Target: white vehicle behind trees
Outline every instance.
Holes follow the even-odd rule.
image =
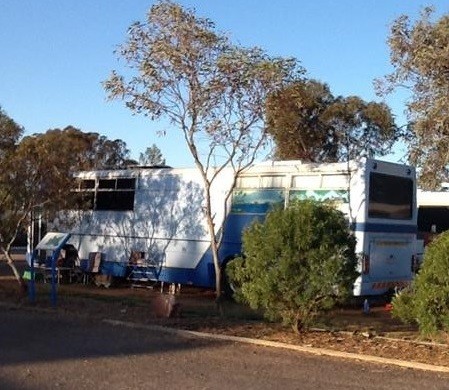
[[[313,164],[290,161],[266,162],[252,165],[240,175],[226,205],[226,195],[232,185],[232,171],[223,171],[213,186],[211,200],[215,225],[224,238],[219,252],[223,268],[230,259],[241,253],[241,231],[256,219],[261,220],[274,205],[286,206],[295,199],[311,198],[331,201],[347,216],[348,222],[356,237],[360,276],[354,282],[354,295],[375,295],[406,286],[412,280],[416,244],[417,218],[415,169],[409,166],[369,159],[345,163]],[[70,243],[75,246],[83,262],[100,255],[102,260],[101,272],[114,276],[127,277],[133,280],[149,280],[209,287],[215,287],[215,274],[206,222],[204,216],[205,199],[202,179],[197,168],[181,169],[165,167],[134,167],[122,170],[80,172],[76,176],[77,190],[88,210],[75,212],[71,229],[56,222],[58,229],[71,232]]]
[[[425,247],[439,234],[449,229],[449,191],[446,183],[440,191],[426,191],[417,189],[417,202],[418,210],[417,223],[418,227],[417,244],[417,254],[420,261],[421,261],[424,254]]]

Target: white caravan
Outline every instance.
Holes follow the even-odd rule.
[[[354,283],[354,295],[380,295],[394,288],[406,286],[412,280],[417,227],[415,171],[413,167],[370,159],[345,163],[313,164],[290,161],[265,162],[251,166],[240,175],[226,205],[226,197],[232,182],[232,172],[223,171],[213,187],[211,199],[215,226],[224,235],[220,253],[222,264],[240,253],[242,230],[253,221],[262,219],[273,205],[288,205],[291,200],[309,198],[332,201],[345,215],[356,237],[360,275]],[[214,287],[215,275],[204,211],[205,198],[201,176],[197,168],[187,169],[135,167],[123,170],[93,171],[77,173],[78,190],[90,210],[76,212],[76,221],[70,230],[71,236],[70,243],[77,248],[81,259],[102,258],[102,272],[116,276],[127,276],[134,280],[151,280],[208,287]]]
[[[431,191],[417,190],[417,204],[418,208],[417,223],[418,227],[417,244],[417,254],[420,261],[421,261],[425,248],[432,240],[435,236],[444,231],[449,230],[449,191],[447,187],[443,187],[443,189],[439,191]]]

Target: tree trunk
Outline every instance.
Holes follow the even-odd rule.
[[[26,294],[27,288],[27,284],[19,273],[9,252],[9,251],[3,249],[3,253],[6,258],[7,262],[7,263],[11,269],[19,285],[20,289],[22,293]]]
[[[213,259],[215,274],[215,281],[216,299],[218,303],[221,299],[222,291],[222,285],[221,270],[219,258],[218,253],[219,248],[216,240],[215,233],[214,225],[211,217],[207,215],[209,231],[211,240],[211,250]]]
[[[224,312],[222,292],[222,272],[219,259],[218,252],[219,248],[216,240],[215,233],[214,225],[211,218],[210,219],[208,215],[208,223],[210,232],[211,240],[211,249],[214,265],[215,274],[216,298],[215,300],[217,309],[221,317],[224,317]]]
[[[300,334],[303,329],[303,323],[301,319],[301,316],[297,315],[296,314],[294,321],[292,325],[292,328],[295,334]]]
[[[224,316],[223,302],[222,295],[222,275],[220,263],[219,254],[218,256],[219,247],[216,236],[215,226],[212,214],[210,184],[206,181],[206,216],[210,239],[211,251],[213,259],[215,274],[215,286],[216,300],[215,300],[218,312],[222,316]]]

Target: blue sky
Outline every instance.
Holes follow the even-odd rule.
[[[192,161],[177,130],[162,122],[153,122],[146,118],[133,116],[120,101],[108,102],[101,84],[113,70],[120,67],[113,51],[116,46],[125,41],[127,28],[133,21],[142,20],[154,1],[129,0],[2,0],[0,7],[0,106],[29,133],[44,132],[51,128],[61,128],[72,125],[84,131],[98,132],[112,139],[120,138],[126,142],[135,158],[154,142],[160,148],[170,166],[192,166]],[[390,71],[389,52],[386,42],[392,21],[402,13],[416,18],[423,6],[434,5],[437,15],[449,12],[449,1],[426,2],[409,0],[185,0],[178,3],[196,9],[197,15],[213,20],[219,30],[228,33],[233,41],[245,46],[260,46],[272,55],[297,57],[306,69],[308,77],[328,83],[334,95],[357,95],[367,100],[380,100],[375,95],[372,84],[374,78],[383,76]],[[399,93],[386,99],[397,118],[398,125],[404,123],[403,111],[405,95]],[[167,134],[164,138],[158,135],[158,130],[166,130]],[[399,150],[391,159],[399,159],[403,153]]]

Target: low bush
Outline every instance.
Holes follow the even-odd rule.
[[[329,309],[352,293],[353,283],[357,275],[356,270],[355,239],[349,229],[343,214],[328,204],[311,200],[294,202],[286,209],[277,209],[267,214],[265,221],[254,223],[243,234],[243,256],[232,261],[227,268],[229,280],[235,285],[239,286],[236,296],[237,300],[249,304],[252,309],[261,309],[268,320],[279,321],[292,326],[295,332],[308,327],[317,314]]]
[[[410,288],[394,297],[392,302],[393,306],[392,315],[408,323],[415,322],[418,324],[420,331],[423,335],[429,335],[437,333],[440,331],[449,332],[449,231],[443,233],[429,245],[426,249],[422,265]]]

